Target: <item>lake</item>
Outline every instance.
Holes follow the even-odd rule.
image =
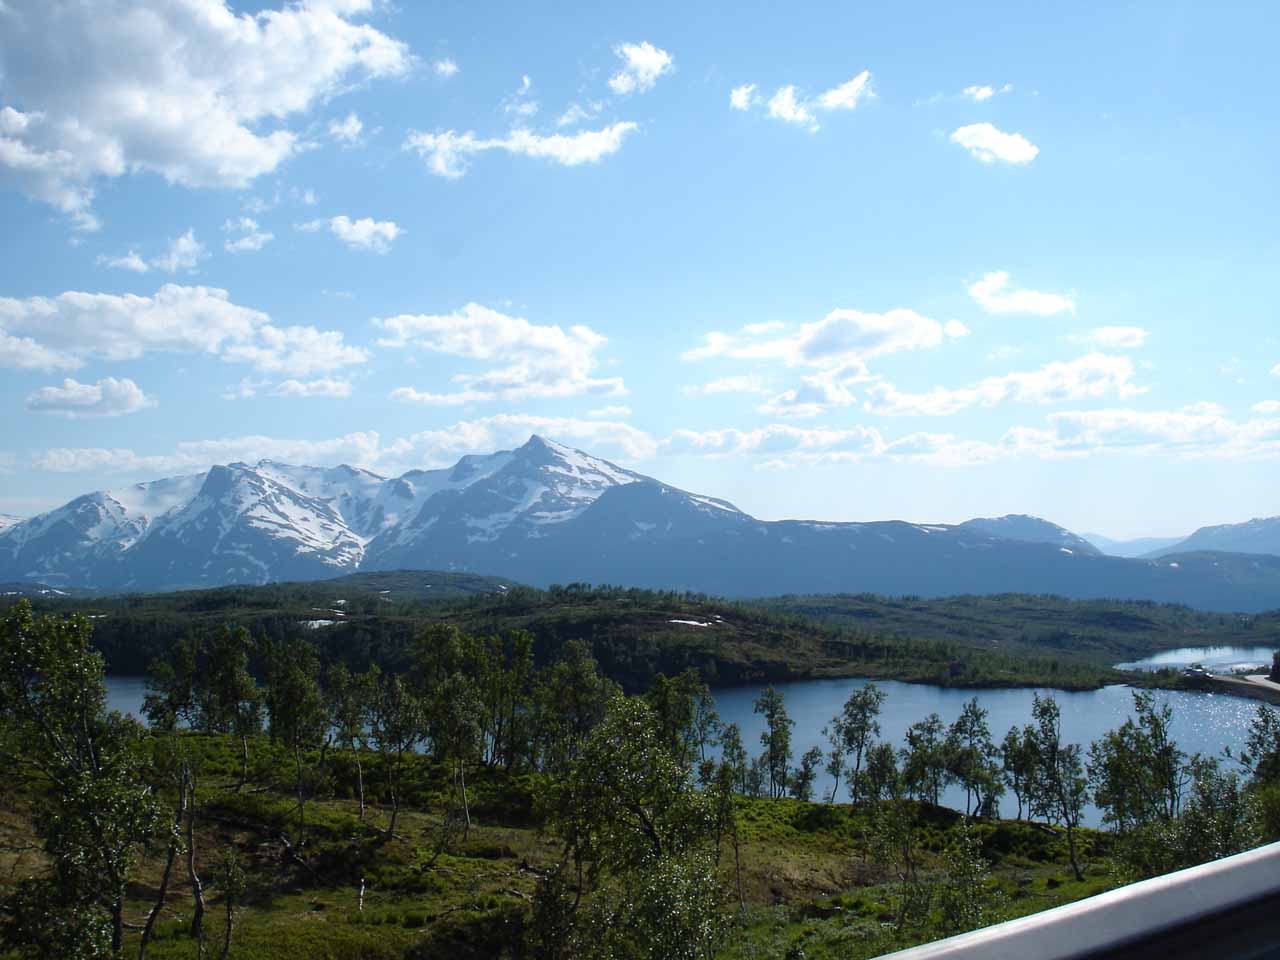
[[[907,726],[936,711],[948,725],[956,719],[966,701],[975,696],[989,713],[988,722],[993,739],[999,742],[1010,727],[1030,723],[1033,688],[968,690],[889,681],[876,681],[887,696],[880,721],[881,737],[901,747]],[[1156,704],[1170,703],[1174,709],[1173,736],[1185,752],[1219,756],[1226,746],[1241,747],[1258,702],[1219,694],[1155,690]],[[812,746],[828,747],[820,731],[841,709],[850,692],[868,682],[859,678],[776,683],[794,723],[793,748],[796,761]],[[1088,747],[1089,743],[1122,724],[1132,713],[1132,689],[1119,685],[1088,692],[1037,691],[1057,698],[1060,705],[1064,739]],[[763,718],[753,712],[752,703],[763,687],[739,687],[714,690],[717,708],[724,722],[738,722],[749,754],[760,753],[760,734],[765,730]],[[145,691],[144,678],[114,676],[107,679],[109,708],[139,716]],[[964,810],[964,792],[953,785],[944,794],[944,804]],[[830,790],[831,778],[823,771],[815,786],[815,796],[823,799]],[[1017,808],[1012,796],[1003,798],[1003,812],[1012,816]],[[1098,811],[1089,809],[1085,823],[1096,826],[1099,822]],[[839,799],[848,802],[843,783]]]
[[[1167,650],[1140,660],[1116,665],[1118,669],[1155,671],[1161,669],[1179,669],[1198,664],[1215,673],[1229,673],[1245,670],[1256,671],[1269,669],[1276,648],[1261,646],[1213,646],[1209,647],[1186,647]]]
[[[993,739],[998,743],[1011,726],[1030,723],[1033,694],[1053,695],[1060,705],[1064,740],[1085,747],[1132,715],[1132,689],[1121,684],[1087,692],[1037,691],[1029,688],[974,690],[946,688],[892,681],[876,681],[886,697],[880,721],[882,738],[901,748],[907,727],[936,711],[948,725],[958,717],[965,702],[976,696],[981,706],[989,711],[988,723]],[[1174,712],[1172,735],[1185,752],[1220,756],[1224,747],[1238,748],[1243,744],[1258,702],[1220,694],[1154,690],[1157,706],[1169,702]],[[812,746],[829,747],[820,731],[842,708],[851,691],[867,683],[859,678],[778,683],[774,687],[784,695],[787,710],[794,722],[792,745],[796,760]],[[747,751],[754,756],[761,751],[760,736],[766,728],[762,716],[753,713],[753,702],[762,687],[745,687],[715,690],[717,708],[723,721],[739,723]],[[944,804],[964,810],[964,791],[952,785],[944,794]],[[823,771],[815,787],[815,797],[824,798],[830,791],[832,779]],[[1016,814],[1016,802],[1011,794],[1002,799],[1002,811],[1009,816]],[[1096,826],[1099,822],[1098,810],[1090,808],[1085,823]],[[848,801],[843,781],[840,800]]]

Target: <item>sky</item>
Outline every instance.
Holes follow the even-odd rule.
[[[955,521],[1021,512],[1110,537],[1186,534],[1198,526],[1280,514],[1280,196],[1276,4],[1147,2],[1048,6],[1022,3],[556,4],[322,0],[263,5],[204,0],[0,0],[0,512],[29,517],[83,493],[240,460],[359,465],[389,476],[515,445],[538,433],[770,519]]]

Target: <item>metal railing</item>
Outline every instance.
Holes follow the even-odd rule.
[[[1176,960],[1207,958],[1214,960],[1269,960],[1280,957],[1280,842],[1258,849],[1126,886],[1091,898],[957,936],[886,955],[882,960],[1106,960],[1113,958]]]

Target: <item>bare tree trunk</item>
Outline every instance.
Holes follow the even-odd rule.
[[[1069,849],[1069,856],[1075,879],[1081,882],[1084,878],[1078,860],[1075,833],[1074,829],[1069,821],[1067,824],[1067,833]]]
[[[237,793],[247,783],[248,775],[248,763],[249,759],[248,740],[247,734],[241,734],[242,751],[241,764],[241,773],[240,780],[236,788]]]
[[[196,871],[194,830],[196,813],[196,794],[195,783],[188,763],[184,761],[182,775],[186,783],[187,806],[186,815],[186,860],[188,877],[192,887],[194,906],[191,934],[199,944],[198,955],[203,957],[203,922],[205,911],[205,901],[202,883]]]
[[[465,779],[465,761],[460,759],[458,765],[465,824],[464,833],[464,841],[468,837],[470,828],[472,826],[469,813],[469,807]]]
[[[357,770],[357,774],[359,805],[359,817],[362,821],[366,812],[365,794],[364,790],[362,764],[359,749],[354,749]]]
[[[155,904],[149,914],[140,938],[138,960],[145,960],[146,954],[156,921],[165,901],[174,863],[176,859],[186,806],[186,788],[185,779],[180,778],[177,810],[175,814],[174,831],[167,848],[165,865],[162,875]]]
[[[302,756],[300,747],[295,745],[296,792],[298,804],[298,835],[296,841],[296,848],[301,852],[305,839],[305,795]]]
[[[234,921],[234,911],[235,905],[232,899],[228,897],[226,903],[225,925],[223,945],[221,955],[221,960],[227,960],[230,952],[232,940]]]

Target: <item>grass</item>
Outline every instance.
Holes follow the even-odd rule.
[[[395,840],[382,834],[390,814],[380,795],[380,773],[375,757],[365,758],[372,807],[362,820],[341,778],[308,806],[307,870],[290,861],[278,834],[295,816],[286,775],[269,776],[278,755],[263,741],[254,747],[260,775],[240,792],[234,789],[238,745],[221,737],[185,736],[202,763],[197,868],[208,883],[216,853],[229,844],[238,850],[249,877],[248,892],[237,922],[232,956],[243,960],[396,960],[444,956],[454,960],[487,957],[518,957],[538,875],[556,862],[558,847],[531,816],[539,778],[479,770],[473,775],[475,829],[439,855],[436,844],[450,775],[424,758],[415,758]],[[745,913],[728,901],[725,912],[740,926],[725,940],[724,958],[868,957],[937,935],[920,927],[898,930],[891,924],[895,893],[890,870],[874,860],[867,841],[871,813],[848,805],[745,798],[738,800]],[[1047,827],[1006,820],[976,826],[1003,903],[991,920],[1021,915],[1103,891],[1118,882],[1106,867],[1107,834],[1080,831],[1088,867],[1084,882],[1071,880],[1063,838]],[[0,797],[0,895],[12,880],[42,869],[42,856],[21,848],[34,842],[29,816],[39,798],[9,794]],[[181,870],[175,876],[149,956],[162,959],[192,958],[190,889]],[[935,872],[962,819],[956,811],[921,805],[918,836],[927,872]],[[161,868],[159,852],[145,861],[125,912],[131,920],[141,920],[153,902]],[[223,908],[216,889],[208,889],[207,931],[212,941],[222,936]],[[732,850],[726,846],[721,862],[726,888],[736,898]]]

